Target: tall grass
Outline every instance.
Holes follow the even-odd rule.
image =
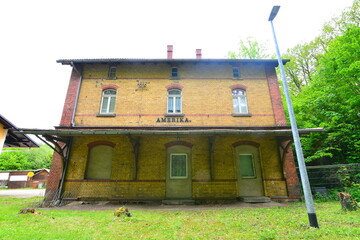
[[[52,209],[36,209],[42,213],[40,215],[28,214],[18,214],[19,209],[31,207],[34,202],[40,202],[39,198],[26,199],[16,198],[0,197],[0,239],[7,239],[93,239],[264,239],[359,239],[360,233],[360,211],[347,212],[342,211],[339,202],[327,202],[317,203],[316,206],[320,229],[310,229],[304,204],[300,203],[290,205],[289,207],[224,209],[185,211],[161,210],[146,210],[130,210],[134,217],[115,217],[112,210],[100,211],[79,211]]]

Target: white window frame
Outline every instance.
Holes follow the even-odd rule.
[[[187,179],[188,177],[188,157],[186,153],[173,153],[171,154],[170,155],[170,179]],[[183,176],[173,176],[172,173],[172,156],[176,156],[174,155],[180,155],[185,156],[185,165],[186,163],[185,170],[185,174],[187,175]]]
[[[252,166],[254,175],[252,176],[243,176],[241,170],[240,171],[241,175],[241,178],[248,179],[253,179],[257,177],[256,174],[255,164],[254,159],[254,155],[249,153],[250,154],[239,154],[239,160],[240,170],[241,168],[242,168],[241,163],[240,156],[251,156]]]
[[[247,98],[246,90],[242,89],[233,89],[232,92],[232,102],[235,114],[247,114],[249,113],[248,109]],[[240,91],[244,93],[242,94],[234,94],[235,91]],[[237,102],[238,108],[237,110],[236,107],[234,103],[234,100]],[[246,107],[246,111],[242,111],[242,107]],[[242,103],[241,99],[243,99],[245,103]]]
[[[114,89],[104,89],[102,93],[102,97],[100,109],[100,114],[113,114],[115,110],[116,96],[117,91]],[[111,101],[113,98],[115,102],[114,105],[114,110],[112,111],[110,111],[110,107]],[[106,98],[108,99],[107,104],[105,111],[103,111],[103,106],[105,97]],[[106,93],[109,91],[113,91],[116,93],[110,93],[112,94]]]
[[[167,114],[171,114],[174,115],[178,114],[182,114],[182,91],[178,89],[170,89],[168,90],[167,105]],[[180,98],[180,112],[176,112],[176,99],[179,98]],[[172,104],[173,112],[170,112],[170,107],[169,102],[170,97],[172,100]],[[180,93],[178,94],[170,94],[171,91],[177,91]]]

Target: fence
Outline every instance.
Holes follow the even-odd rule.
[[[345,183],[351,181],[359,183],[360,177],[360,162],[355,164],[328,165],[310,166],[306,167],[312,192],[314,193],[318,192],[322,194],[327,194],[327,189],[339,188],[343,188]],[[347,178],[345,182],[344,180],[345,176]],[[299,170],[298,173],[299,176]]]

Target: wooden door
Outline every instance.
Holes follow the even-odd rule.
[[[241,197],[260,196],[264,196],[264,191],[262,175],[261,165],[259,152],[257,147],[249,145],[241,145],[236,148],[236,161],[238,184],[238,188],[239,196]]]

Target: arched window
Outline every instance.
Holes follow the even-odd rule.
[[[242,89],[233,89],[232,91],[233,101],[234,113],[241,114],[246,114],[248,113],[248,109],[246,95],[246,91]]]
[[[181,90],[175,89],[170,89],[168,92],[168,96],[167,113],[170,114],[181,114],[182,112],[182,101]]]
[[[95,146],[90,146],[86,171],[85,178],[88,179],[111,179],[111,170],[112,160],[113,150],[113,146],[105,145],[97,145]]]
[[[103,91],[102,96],[101,106],[100,110],[100,114],[110,114],[114,113],[116,97],[116,90],[112,89],[107,89]]]

